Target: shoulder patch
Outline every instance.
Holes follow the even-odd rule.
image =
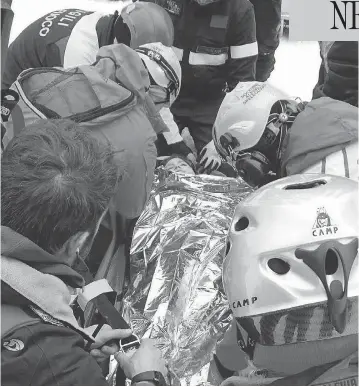
[[[22,350],[23,349],[24,349],[24,342],[18,339],[11,339],[7,341],[4,341],[3,343],[3,347],[8,350],[10,351],[17,352]]]
[[[229,17],[225,15],[214,15],[211,17],[210,26],[210,27],[215,28],[226,29],[228,24]]]

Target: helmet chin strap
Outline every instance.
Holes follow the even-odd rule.
[[[274,113],[270,114],[269,119],[266,127],[272,130],[275,128],[277,132],[277,136],[279,136],[279,141],[277,149],[276,156],[277,161],[279,160],[281,152],[283,141],[286,136],[289,129],[293,123],[299,111],[293,106],[290,105],[286,107],[284,101],[278,101],[281,107],[282,113]]]
[[[220,141],[221,145],[225,150],[228,156],[227,161],[234,169],[238,171],[237,166],[242,166],[242,172],[247,168],[249,170],[245,172],[253,174],[255,171],[258,176],[262,175],[261,182],[265,183],[274,179],[277,174],[277,169],[280,159],[283,142],[287,134],[297,115],[303,110],[305,105],[300,101],[293,103],[290,101],[279,100],[272,110],[277,110],[270,114],[268,118],[267,124],[259,141],[253,148],[246,150],[240,150],[240,142],[228,132],[220,137]]]

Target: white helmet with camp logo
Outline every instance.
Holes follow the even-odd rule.
[[[175,53],[171,48],[157,42],[158,43],[150,43],[141,46],[136,50],[143,61],[149,73],[151,81],[151,85],[166,89],[167,93],[168,104],[170,107],[177,97],[180,91],[182,74],[181,70],[181,66]]]
[[[213,138],[217,151],[224,157],[229,156],[228,151],[223,145],[223,136],[229,135],[236,140],[236,151],[241,151],[249,149],[255,146],[262,137],[269,121],[281,121],[286,122],[289,117],[284,115],[287,105],[292,103],[293,107],[299,103],[278,89],[266,82],[240,82],[234,90],[226,95],[218,112],[213,128]],[[278,102],[278,108],[273,111],[273,107]],[[276,127],[272,130],[276,133]]]
[[[295,175],[272,182],[259,189],[242,201],[237,207],[231,224],[227,242],[227,250],[223,270],[223,284],[234,316],[241,325],[243,321],[264,336],[267,328],[267,339],[277,343],[288,344],[294,341],[319,340],[357,333],[358,259],[358,183],[343,177],[317,174],[307,175]],[[290,323],[299,332],[291,336]]]

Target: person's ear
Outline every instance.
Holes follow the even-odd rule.
[[[76,255],[80,254],[80,251],[84,251],[86,246],[88,242],[89,243],[90,236],[90,232],[79,232],[71,238],[70,239],[69,248],[71,253],[74,251]]]
[[[62,255],[66,264],[72,266],[80,252],[84,250],[87,243],[89,243],[90,232],[87,231],[83,232],[79,232],[68,239],[62,247],[55,255]]]

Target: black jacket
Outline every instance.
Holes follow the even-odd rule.
[[[322,64],[320,70],[318,83],[315,88],[313,94],[313,99],[319,98],[325,96],[338,100],[346,102],[354,106],[358,106],[358,41],[336,41],[334,42],[321,42],[321,48]]]
[[[59,257],[46,252],[32,242],[6,227],[1,226],[2,241],[1,316],[1,334],[2,338],[1,357],[1,385],[107,385],[105,378],[100,367],[95,360],[85,349],[86,341],[92,339],[81,328],[77,323],[69,304],[70,298],[70,293],[66,285],[78,288],[84,279]]]
[[[91,57],[95,57],[99,48],[105,45],[112,44],[114,39],[113,28],[117,15],[104,15],[101,13],[76,9],[67,9],[63,10],[55,11],[45,15],[32,23],[20,33],[18,37],[12,42],[8,49],[6,61],[3,71],[2,88],[9,88],[21,72],[29,68],[50,67],[56,66],[69,67],[85,63],[83,58]],[[75,28],[81,19],[81,30]],[[96,35],[96,39],[92,39],[92,34],[95,29]],[[81,49],[79,49],[79,43],[81,43]]]
[[[80,334],[69,328],[64,326],[58,326],[40,321],[38,323],[18,328],[17,330],[3,339],[3,346],[1,354],[1,385],[48,385],[91,385],[98,386],[107,385],[106,381],[99,366],[95,360],[84,348],[84,341]],[[8,350],[6,344],[11,342],[12,339],[20,340],[24,345],[24,349],[19,351]]]
[[[202,6],[198,4],[193,0],[151,0],[167,10],[171,16],[174,26],[174,49],[182,64],[182,85],[180,95],[197,96],[204,99],[209,98],[218,98],[227,86],[230,92],[240,81],[255,81],[255,67],[258,51],[256,39],[256,27],[253,6],[248,0],[221,0],[208,5]]]

